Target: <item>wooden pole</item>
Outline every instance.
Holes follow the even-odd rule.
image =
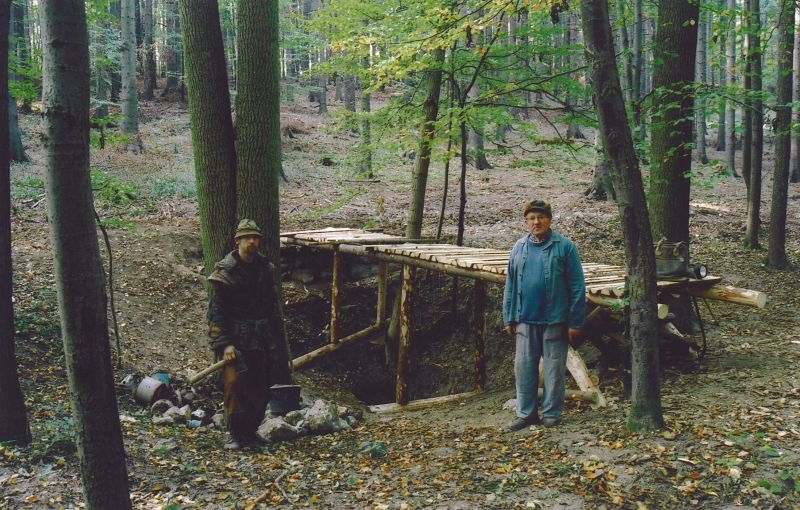
[[[358,340],[368,338],[379,332],[381,328],[374,324],[364,329],[341,339],[336,343],[330,343],[313,351],[298,357],[293,360],[293,368],[297,369],[310,362],[329,353],[336,351],[342,347]]]
[[[339,299],[342,282],[341,267],[341,254],[339,250],[334,247],[333,258],[331,298],[330,340],[333,345],[339,342],[339,316],[340,312]]]
[[[477,278],[474,283],[474,293],[473,314],[472,321],[475,350],[475,390],[481,390],[485,389],[486,379],[485,345],[484,331],[485,321],[486,289],[486,282]]]
[[[409,402],[408,389],[409,356],[410,336],[410,326],[412,302],[413,282],[416,268],[409,265],[403,265],[403,277],[401,293],[400,316],[400,336],[399,340],[397,374],[396,395],[396,402],[400,405],[405,405]]]
[[[686,292],[690,295],[710,299],[725,301],[740,304],[761,308],[765,307],[767,299],[767,295],[763,292],[724,285],[717,284],[709,287],[705,287],[687,286]]]
[[[383,325],[385,321],[387,298],[387,262],[379,260],[377,280],[377,286],[378,294],[376,310],[376,320],[375,324],[379,326]]]

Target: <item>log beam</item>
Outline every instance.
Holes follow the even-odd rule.
[[[341,339],[336,343],[329,343],[315,350],[294,359],[292,363],[295,370],[310,362],[329,353],[333,352],[344,346],[361,339],[369,338],[380,332],[382,328],[374,324],[364,329]]]
[[[764,308],[767,300],[767,295],[759,291],[718,284],[707,287],[703,287],[687,286],[686,291],[689,295],[704,298],[730,302],[760,308]]]
[[[379,261],[378,267],[377,284],[377,289],[378,293],[376,309],[376,325],[383,325],[385,321],[387,300],[387,287],[388,289],[387,280],[387,262],[383,261]]]
[[[606,407],[607,401],[599,389],[594,383],[587,367],[579,353],[569,346],[567,357],[567,368],[581,390],[581,392],[591,396],[590,398],[578,397],[593,401],[593,407]]]
[[[369,406],[370,411],[376,413],[388,413],[402,411],[407,411],[427,408],[442,404],[461,400],[479,395],[482,391],[473,391],[462,393],[442,396],[416,400],[403,405],[396,403],[391,403]]]

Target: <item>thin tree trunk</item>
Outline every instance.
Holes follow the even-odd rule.
[[[278,8],[277,2],[264,2],[260,0],[240,0],[238,17],[239,89],[236,100],[237,123],[236,142],[237,173],[236,190],[237,217],[254,219],[265,234],[267,255],[276,268],[275,277],[280,292],[280,255],[279,178],[281,169],[279,33]],[[281,322],[279,330],[283,338],[275,339],[276,351],[271,366],[270,382],[281,384],[291,384],[290,353],[283,324],[283,313],[278,299],[276,315],[270,319]]]
[[[179,5],[186,60],[190,118],[195,166],[195,173],[205,273],[209,275],[215,263],[224,257],[231,245],[236,219],[236,161],[233,126],[230,111],[230,103],[217,0],[180,0]]]
[[[626,287],[630,300],[629,311],[626,315],[631,343],[632,371],[632,400],[627,425],[630,431],[648,431],[664,427],[660,393],[658,337],[656,306],[655,260],[644,189],[629,127],[617,70],[608,13],[607,0],[582,0],[581,9],[587,61],[591,70],[591,80],[605,155],[611,165],[625,243],[626,263]]]
[[[165,4],[167,40],[173,42],[164,48],[167,73],[167,78],[164,91],[164,95],[169,93],[178,92],[181,87],[181,61],[184,56],[182,51],[177,41],[181,39],[182,32],[181,27],[180,16],[178,12],[178,0],[163,0]],[[185,59],[189,60],[188,55]]]
[[[626,99],[629,103],[633,101],[634,81],[634,76],[633,72],[634,64],[634,55],[631,47],[628,29],[629,24],[626,9],[626,2],[623,0],[617,0],[618,16],[623,21],[619,24],[620,28],[620,37],[622,45],[622,50],[625,55],[625,95]]]
[[[727,100],[725,96],[727,83],[727,73],[725,64],[726,60],[726,55],[727,31],[721,28],[719,38],[719,47],[718,60],[715,69],[719,76],[719,89],[722,93],[719,102],[717,136],[715,147],[717,151],[725,151],[726,147],[726,120]],[[720,13],[719,20],[720,27],[724,27],[728,22],[728,18]],[[719,8],[724,11],[727,0],[719,0]],[[712,23],[708,23],[707,26],[710,30]]]
[[[751,81],[753,94],[752,105],[752,135],[750,181],[748,200],[748,218],[745,237],[745,245],[753,249],[760,248],[759,237],[761,221],[760,216],[762,183],[763,141],[763,101],[761,97],[762,85],[762,51],[760,38],[761,24],[760,0],[750,0],[751,43],[750,54]]]
[[[371,110],[371,95],[365,91],[367,85],[362,83],[361,98],[361,109],[362,117],[361,124],[362,150],[359,174],[367,178],[373,178],[372,159],[371,128],[370,119],[368,115]]]
[[[744,126],[742,142],[742,170],[741,174],[745,182],[748,198],[749,196],[752,163],[751,156],[753,133],[753,102],[751,93],[752,91],[752,71],[751,52],[750,48],[753,44],[753,40],[750,32],[752,24],[750,10],[750,0],[743,0],[743,9],[742,13],[744,29],[744,54],[742,60],[745,60],[743,84],[744,93],[742,122]]]
[[[793,125],[791,137],[791,153],[790,176],[790,182],[795,183],[800,182],[800,129],[793,126],[800,125],[800,107],[793,107],[792,116]],[[794,51],[793,58],[793,87],[792,98],[793,104],[800,100],[800,12],[796,12],[795,17]]]
[[[571,46],[575,44],[576,32],[576,15],[573,13],[569,13],[566,20],[565,41],[565,45],[568,49],[569,53],[565,57],[566,67],[570,70],[574,68],[573,61],[573,56]],[[586,139],[581,131],[579,125],[573,121],[569,121],[566,135],[568,139]],[[568,115],[572,113],[572,109],[573,103],[570,91],[568,88],[565,95],[565,108]]]
[[[633,70],[632,110],[633,114],[633,124],[635,128],[634,136],[635,140],[640,141],[644,139],[644,135],[642,127],[641,110],[640,104],[642,95],[643,85],[642,67],[643,63],[643,29],[642,4],[643,0],[633,0],[634,17],[633,56],[633,60],[632,64]]]
[[[671,241],[689,241],[689,209],[693,100],[691,88],[694,77],[697,36],[698,3],[687,0],[660,0],[658,11],[658,27],[654,46],[656,67],[653,72],[653,87],[660,92],[653,97],[653,111],[651,154],[650,202],[653,237],[657,239],[663,237]]]
[[[777,30],[778,37],[777,90],[775,156],[769,236],[767,265],[776,268],[782,268],[787,265],[786,246],[786,225],[788,190],[790,155],[792,80],[795,4],[795,0],[783,0],[780,5],[780,10]]]
[[[736,64],[736,41],[737,37],[736,22],[736,0],[727,0],[727,5],[729,16],[726,44],[726,78],[728,89],[732,91],[735,89],[737,79]],[[726,129],[726,163],[729,170],[734,177],[738,177],[735,161],[736,151],[736,103],[730,100],[727,104],[725,125]]]
[[[137,86],[136,59],[136,33],[135,0],[121,0],[122,15],[121,64],[122,86],[121,96],[122,116],[121,132],[131,137],[128,143],[128,150],[138,154],[141,150],[141,139],[139,133]]]
[[[142,31],[143,39],[142,44],[143,66],[143,91],[142,95],[143,99],[150,100],[154,99],[154,91],[156,87],[156,73],[155,50],[153,36],[153,30],[154,26],[153,19],[153,0],[142,0],[141,12],[142,18]]]
[[[706,70],[707,66],[706,58],[707,56],[707,48],[706,29],[708,22],[708,13],[702,10],[700,13],[697,35],[698,38],[696,48],[696,66],[695,79],[701,87],[705,85],[707,80]],[[699,160],[703,164],[707,164],[708,160],[706,148],[706,115],[703,94],[702,90],[695,98],[695,116],[696,120],[695,129],[695,143]]]
[[[434,62],[432,69],[428,73],[428,81],[426,98],[423,105],[424,117],[420,131],[419,142],[415,164],[412,176],[412,191],[407,223],[406,236],[413,239],[421,237],[422,224],[429,166],[433,140],[435,136],[435,124],[438,117],[439,103],[445,53],[444,48],[437,48],[434,52],[433,58]]]
[[[96,231],[89,171],[89,54],[84,2],[80,0],[44,0],[40,5],[42,9],[43,59],[45,142],[47,153],[47,199],[64,354],[70,390],[71,403],[86,509],[131,509],[124,450],[111,363],[108,333],[105,284]]]
[[[15,337],[13,295],[13,278],[11,236],[11,207],[8,133],[4,132],[7,128],[8,109],[3,109],[0,102],[0,223],[0,407],[3,411],[0,415],[0,442],[13,441],[20,445],[25,445],[30,442],[31,436],[23,394],[19,383],[15,350]],[[8,94],[8,33],[4,33],[3,27],[8,27],[9,8],[10,0],[0,0],[0,94]]]

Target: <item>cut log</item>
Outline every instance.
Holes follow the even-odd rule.
[[[729,302],[751,306],[759,308],[764,308],[767,300],[767,295],[759,291],[741,288],[718,284],[708,287],[693,287],[691,286],[686,289],[688,294],[693,296]]]
[[[462,393],[442,396],[416,400],[403,405],[396,403],[390,403],[370,406],[369,411],[376,413],[387,413],[428,408],[441,404],[461,400],[475,396],[482,393],[480,390]]]
[[[624,304],[621,299],[603,295],[587,293],[587,300],[595,304],[610,308],[613,310],[622,310]],[[661,303],[657,303],[657,315],[659,319],[664,319],[670,311],[668,305]]]

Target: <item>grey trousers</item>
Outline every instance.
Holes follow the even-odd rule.
[[[541,407],[543,417],[559,418],[563,412],[565,397],[565,378],[568,347],[566,324],[544,325],[535,325],[520,323],[516,328],[515,374],[516,384],[516,416],[524,418],[538,412],[539,362],[541,357],[544,361],[544,386]]]

